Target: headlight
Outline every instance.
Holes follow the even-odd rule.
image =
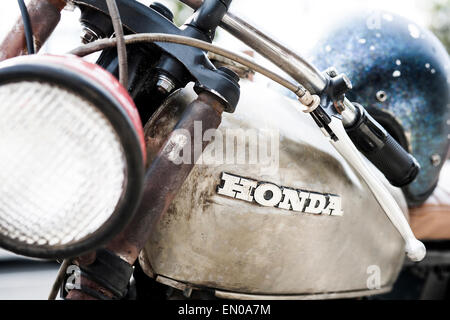
[[[127,93],[114,77],[99,67],[74,57],[44,56],[31,56],[8,60],[0,66],[0,245],[19,254],[45,258],[73,256],[94,248],[113,236],[125,226],[133,214],[139,201],[142,188],[145,154],[142,127],[134,105]]]

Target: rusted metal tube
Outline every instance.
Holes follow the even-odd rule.
[[[51,34],[59,22],[61,17],[61,11],[66,5],[66,0],[31,0],[27,6],[33,31],[33,35],[36,51],[40,49]],[[19,18],[11,30],[0,45],[0,61],[2,61],[14,57],[27,54],[28,52],[25,36],[24,26],[21,18]]]
[[[217,129],[221,122],[223,111],[225,107],[217,97],[207,92],[201,92],[196,100],[191,103],[183,113],[173,132],[169,135],[151,164],[146,174],[144,191],[141,203],[131,223],[105,247],[113,252],[131,265],[135,262],[149,237],[154,227],[166,211],[191,171],[208,142],[197,138],[200,134],[202,138],[206,130]],[[91,297],[77,290],[72,290],[66,299],[87,299]],[[98,290],[103,294],[109,296],[105,289],[84,279],[80,281],[94,290]],[[181,150],[190,150],[190,158],[183,157],[184,161],[180,162]]]
[[[207,92],[202,92],[195,101],[188,106],[174,130],[169,136],[151,165],[146,176],[143,199],[135,217],[125,230],[110,243],[107,248],[117,254],[129,263],[134,263],[155,225],[166,211],[189,174],[201,153],[193,150],[203,151],[208,142],[202,142],[201,146],[195,145],[194,132],[195,121],[201,124],[201,132],[195,132],[196,135],[204,133],[207,129],[217,129],[221,122],[221,117],[224,107],[217,97]],[[181,150],[185,150],[190,147],[191,155],[188,163],[176,164]]]

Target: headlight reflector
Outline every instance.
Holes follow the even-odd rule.
[[[75,255],[92,248],[110,237],[126,224],[131,217],[139,199],[142,182],[144,156],[142,126],[138,125],[135,112],[129,104],[131,99],[123,92],[118,95],[120,87],[115,79],[106,72],[79,59],[63,57],[41,57],[30,59],[20,59],[0,70],[0,245],[18,253],[39,257],[62,257]]]

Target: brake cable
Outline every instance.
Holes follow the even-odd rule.
[[[142,33],[124,36],[125,44],[132,44],[146,42],[164,42],[173,43],[195,47],[203,50],[208,51],[232,60],[253,70],[261,74],[289,90],[298,96],[301,103],[309,109],[317,107],[320,102],[319,97],[311,94],[308,90],[301,85],[293,83],[257,63],[252,59],[219,46],[207,42],[192,38],[183,36],[158,33]],[[109,48],[113,47],[117,45],[117,38],[111,38],[109,39],[101,39],[88,44],[83,45],[69,52],[71,54],[81,57]]]
[[[48,300],[55,300],[62,284],[68,268],[70,264],[70,260],[68,259],[64,259],[58,271],[58,273],[56,279],[55,279],[48,297]],[[60,289],[64,291],[64,288]]]
[[[35,52],[33,36],[32,28],[30,19],[28,11],[26,6],[24,0],[18,0],[19,8],[20,6],[21,16],[23,21],[25,37],[28,51],[28,54],[34,54]]]

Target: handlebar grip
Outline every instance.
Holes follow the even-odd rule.
[[[412,182],[416,177],[420,170],[420,166],[416,159],[403,148],[376,120],[372,118],[362,106],[355,104],[358,108],[359,118],[357,122],[346,130],[350,138],[358,149],[382,172],[392,185],[398,187],[402,187]]]

